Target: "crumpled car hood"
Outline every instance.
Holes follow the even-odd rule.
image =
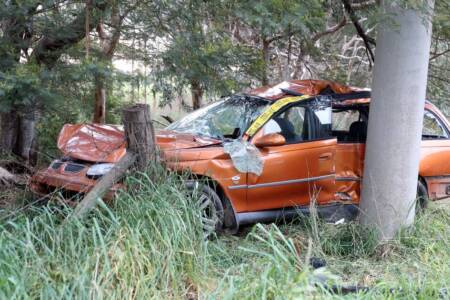
[[[57,145],[64,155],[76,159],[94,162],[106,162],[113,163],[118,161],[126,154],[126,143],[124,135],[123,126],[117,125],[95,124],[65,124],[59,135]],[[156,142],[162,152],[171,152],[177,150],[212,146],[213,145],[220,145],[221,141],[210,138],[195,136],[191,134],[185,134],[164,130],[156,131]]]

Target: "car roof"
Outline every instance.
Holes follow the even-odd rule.
[[[356,95],[360,92],[361,98],[349,97],[352,99],[341,99],[338,104],[344,106],[358,104],[366,104],[370,102],[370,89],[354,87],[340,84],[333,81],[308,79],[309,80],[294,80],[284,81],[275,85],[269,85],[253,89],[246,93],[248,95],[264,98],[272,101],[276,101],[290,96],[309,95],[313,96],[320,95],[348,95],[352,94]]]

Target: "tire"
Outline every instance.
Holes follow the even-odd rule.
[[[193,200],[197,202],[198,207],[200,210],[200,216],[203,229],[203,233],[205,238],[211,238],[214,234],[218,234],[223,232],[224,217],[224,210],[222,202],[216,192],[210,187],[204,183],[200,183],[196,181],[194,182],[190,182],[187,184],[187,188]]]
[[[416,199],[417,197],[416,208],[416,213],[419,213],[423,211],[428,205],[429,200],[428,195],[427,187],[426,186],[423,182],[423,181],[419,179],[418,181],[417,190],[417,194]]]

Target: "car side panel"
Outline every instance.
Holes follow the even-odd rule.
[[[450,196],[446,187],[450,186],[450,140],[422,140],[421,158],[419,172],[420,176],[423,177],[427,185],[429,197],[433,199],[445,198]]]
[[[325,204],[333,201],[335,192],[334,169],[336,139],[327,139],[329,140],[312,141],[260,149],[264,164],[263,174],[259,176],[252,174],[248,174],[248,184],[249,188],[247,193],[249,211],[254,211],[290,207],[300,205],[308,205],[314,196],[318,204]]]
[[[344,201],[350,201],[353,203],[358,204],[360,199],[360,189],[363,172],[364,160],[365,144],[361,143],[338,143],[336,150],[336,191],[337,189],[336,199]]]

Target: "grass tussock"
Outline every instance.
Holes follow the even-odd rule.
[[[258,225],[242,230],[239,236],[221,236],[213,240],[204,240],[195,204],[187,198],[180,179],[173,175],[156,177],[153,181],[144,175],[129,179],[129,192],[123,193],[113,207],[101,206],[83,221],[62,222],[70,209],[50,207],[35,208],[4,219],[0,225],[0,298],[108,298],[237,299],[289,299],[302,297],[339,298],[347,296],[335,294],[319,284],[360,285],[372,287],[369,291],[356,294],[361,298],[385,297],[396,298],[427,298],[439,296],[439,290],[449,286],[450,270],[449,264],[450,214],[448,207],[432,207],[417,219],[413,227],[400,233],[397,239],[387,246],[380,248],[370,230],[362,228],[357,224],[329,225],[318,220],[304,219],[288,224]],[[310,257],[320,257],[327,262],[326,270],[312,270],[309,266]]]

